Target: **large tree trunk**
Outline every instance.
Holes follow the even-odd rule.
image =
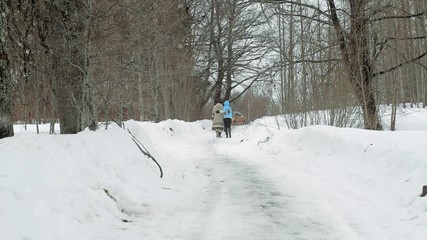
[[[8,16],[9,10],[6,1],[1,1],[0,4],[0,64],[0,139],[14,135],[13,128],[12,113],[11,81],[12,83],[10,72],[11,65],[10,46],[9,38],[7,30],[8,20]]]
[[[51,41],[53,57],[54,82],[56,98],[58,102],[60,129],[61,134],[74,134],[82,130],[81,120],[83,91],[83,81],[85,73],[83,69],[84,65],[84,52],[85,36],[83,31],[84,27],[82,12],[83,5],[76,2],[62,1],[64,2],[52,2],[49,9],[50,15],[54,20],[52,20],[52,30]]]
[[[83,87],[82,91],[83,95],[82,102],[82,111],[81,128],[89,127],[89,129],[93,131],[97,130],[98,126],[97,115],[96,107],[94,101],[94,85],[92,77],[92,62],[91,58],[92,54],[92,27],[94,18],[93,13],[93,0],[87,0],[87,6],[86,13],[88,17],[84,20],[84,36],[85,42],[83,47],[84,51],[83,82],[82,87]]]
[[[218,67],[216,79],[214,86],[214,100],[216,101],[221,100],[222,90],[223,86],[222,86],[225,75],[225,61],[223,55],[224,51],[223,47],[221,43],[222,35],[224,34],[223,30],[223,26],[221,24],[221,14],[220,16],[221,9],[220,4],[218,0],[212,0],[212,10],[214,19],[212,24],[216,27],[216,33],[212,32],[217,35],[213,37],[213,42],[214,56],[217,62]]]
[[[346,63],[351,71],[350,81],[352,82],[354,88],[360,105],[361,105],[364,118],[364,129],[381,130],[382,128],[378,117],[376,101],[373,87],[372,64],[369,54],[369,48],[368,43],[369,33],[367,27],[367,20],[365,14],[367,0],[350,0],[351,12],[351,30],[349,40],[350,59]]]
[[[334,0],[328,0],[328,5],[331,11],[331,19],[337,34],[338,39],[343,62],[347,70],[347,76],[353,87],[359,104],[362,108],[364,119],[364,129],[381,130],[382,128],[378,116],[374,90],[372,86],[373,77],[372,72],[372,63],[370,59],[368,47],[368,38],[367,21],[365,13],[366,0],[350,0],[351,14],[351,32],[346,35],[338,18],[337,11]]]

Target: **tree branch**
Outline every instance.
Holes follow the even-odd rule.
[[[309,16],[300,14],[286,13],[279,13],[280,15],[287,16],[299,17],[300,18],[313,20],[313,21],[321,23],[327,25],[332,26],[334,25],[330,22],[326,20],[323,20],[319,18],[315,18],[314,16]]]
[[[374,22],[390,19],[406,19],[410,18],[419,17],[425,14],[424,11],[419,13],[407,15],[398,16],[400,15],[394,16],[386,16],[370,20],[371,23]]]
[[[381,71],[373,74],[373,78],[395,70],[400,67],[409,63],[412,63],[422,58],[427,55],[427,51],[422,54],[412,59],[410,59],[397,65],[390,68],[386,70]]]
[[[155,163],[158,167],[160,171],[160,178],[164,177],[163,176],[163,172],[162,168],[155,158],[151,155],[141,142],[136,138],[134,134],[128,129],[129,134],[132,136],[132,139],[142,153],[149,158],[151,158]]]
[[[427,37],[427,36],[423,35],[425,36],[408,37],[403,38],[393,37],[388,37],[387,40],[398,40],[396,41],[405,40],[415,40],[426,39]]]
[[[329,18],[330,16],[330,15],[321,9],[313,5],[305,3],[288,0],[250,0],[250,2],[259,3],[264,3],[283,4],[292,4],[308,8],[312,9],[319,13],[321,15],[325,16]]]
[[[347,51],[346,36],[346,35],[342,27],[338,17],[337,10],[335,3],[333,0],[328,0],[328,5],[331,12],[331,19],[333,24],[336,31],[339,42],[340,49],[342,57],[345,62],[349,62],[349,55]]]

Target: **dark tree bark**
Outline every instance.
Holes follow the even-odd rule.
[[[11,57],[10,53],[11,43],[8,34],[8,21],[10,10],[9,12],[8,4],[10,4],[10,1],[1,1],[0,4],[0,139],[2,138],[9,137],[14,135],[13,129],[12,112],[12,106],[11,87],[12,81],[10,73],[11,71]]]
[[[50,2],[46,2],[50,18],[48,22],[51,28],[50,36],[48,36],[53,60],[53,64],[52,69],[54,73],[53,87],[58,103],[60,126],[60,130],[61,134],[74,134],[82,130],[81,118],[82,110],[83,84],[84,72],[83,68],[84,64],[84,51],[85,37],[84,33],[83,4],[78,1],[70,1]]]
[[[364,118],[364,129],[378,130],[382,129],[377,111],[376,101],[372,81],[373,83],[372,62],[369,53],[369,48],[368,39],[369,35],[367,27],[368,21],[367,17],[365,15],[367,0],[349,0],[350,6],[351,29],[349,33],[346,33],[342,27],[338,17],[337,11],[334,0],[328,0],[328,6],[331,13],[330,17],[335,29],[338,39],[343,63],[347,70],[347,75],[348,79],[352,85],[359,103],[361,105]]]

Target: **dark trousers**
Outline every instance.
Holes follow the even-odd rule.
[[[229,136],[231,139],[231,123],[232,119],[230,118],[225,118],[223,119],[224,125],[224,130],[226,134],[227,139]]]

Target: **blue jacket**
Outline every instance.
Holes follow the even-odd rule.
[[[229,118],[231,119],[233,115],[232,110],[230,106],[229,101],[225,101],[224,103],[223,112],[223,118]]]

